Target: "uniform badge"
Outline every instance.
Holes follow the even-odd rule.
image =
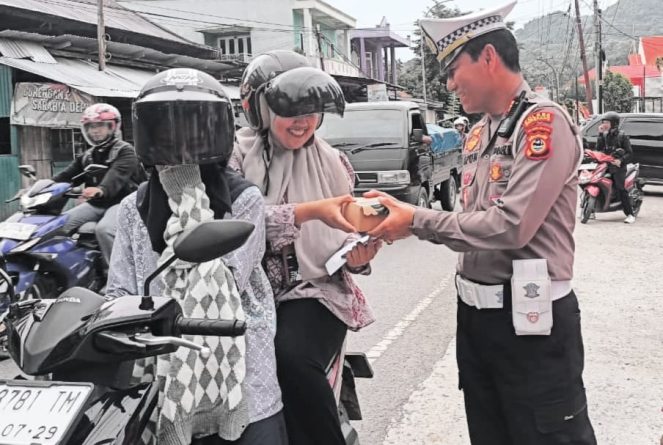
[[[465,145],[465,152],[473,152],[478,146],[480,142],[481,138],[481,132],[483,128],[483,125],[474,128],[471,132]]]
[[[536,312],[531,312],[527,313],[527,320],[531,323],[533,324],[538,322],[540,313]]]
[[[534,283],[528,283],[527,285],[523,286],[523,288],[526,292],[525,297],[533,299],[534,298],[536,298],[540,296],[538,292],[539,288],[541,287]]]
[[[491,164],[490,171],[490,179],[493,181],[499,181],[504,175],[502,167],[499,163],[495,162]]]

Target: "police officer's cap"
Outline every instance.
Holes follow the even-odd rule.
[[[441,63],[445,71],[461,52],[465,44],[475,38],[496,30],[506,29],[505,17],[511,12],[517,1],[513,1],[508,4],[457,17],[444,19],[419,19],[425,41]]]

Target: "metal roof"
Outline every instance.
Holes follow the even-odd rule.
[[[68,0],[0,0],[0,5],[51,15],[89,24],[97,25],[97,7],[96,2],[90,3],[84,1]],[[121,6],[111,0],[104,0],[104,18],[106,27],[137,33],[144,34],[154,37],[183,43],[192,44],[189,41],[157,25],[135,12]]]
[[[0,63],[21,70],[26,71],[69,86],[97,97],[117,97],[132,98],[136,97],[147,80],[153,76],[155,72],[111,65],[107,65],[106,71],[98,71],[96,64],[87,61],[75,59],[56,58],[56,64],[34,62],[26,59],[16,59],[5,57],[0,57]]]
[[[0,55],[6,57],[17,59],[29,59],[35,62],[48,63],[58,63],[51,55],[43,46],[37,43],[33,42],[10,39],[0,38]]]

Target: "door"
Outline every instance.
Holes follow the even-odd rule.
[[[626,119],[620,128],[630,137],[631,144],[635,158],[631,161],[640,163],[640,176],[649,182],[653,181],[663,183],[663,116],[659,117],[645,117],[631,116]]]
[[[0,155],[0,178],[3,178],[0,182],[0,221],[4,220],[18,209],[18,201],[8,204],[4,202],[6,200],[14,196],[21,186],[20,179],[20,174],[18,168],[19,163],[17,155]]]

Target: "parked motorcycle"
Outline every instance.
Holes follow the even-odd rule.
[[[40,444],[47,445],[86,445],[99,444],[134,445],[138,443],[158,402],[158,383],[143,383],[132,385],[130,381],[134,360],[174,352],[179,346],[198,351],[204,357],[211,353],[209,349],[182,338],[182,335],[231,336],[244,335],[246,324],[239,320],[183,319],[180,303],[170,298],[149,296],[149,284],[177,258],[191,263],[203,263],[222,256],[243,245],[255,228],[252,224],[241,221],[218,220],[202,223],[181,235],[174,245],[175,255],[164,263],[145,280],[144,296],[126,296],[108,301],[90,290],[79,287],[70,288],[55,300],[32,299],[13,303],[5,320],[9,334],[9,350],[12,358],[24,373],[39,378],[35,380],[0,380],[0,443],[16,445]]]
[[[580,205],[581,209],[581,223],[585,223],[596,213],[609,212],[623,210],[619,195],[614,186],[612,176],[608,170],[610,163],[616,159],[612,156],[599,151],[585,150],[585,162],[579,168],[579,185],[582,190]],[[625,182],[625,187],[629,195],[629,199],[635,216],[639,213],[643,198],[643,190],[644,182],[639,177],[639,163],[627,164],[627,170]]]
[[[62,211],[69,198],[80,197],[81,189],[68,183],[56,183],[49,179],[36,180],[35,169],[29,165],[20,165],[19,169],[33,184],[27,188],[20,190],[9,202],[20,200],[20,210],[0,224],[0,267],[5,273],[0,278],[0,318],[11,302],[27,299],[53,299],[66,289],[75,286],[84,287],[94,292],[98,291],[106,284],[105,270],[95,234],[96,223],[86,223],[73,234],[64,233],[62,229],[68,218]],[[6,333],[0,319],[0,357],[6,357],[6,349],[3,341]],[[92,164],[86,167],[85,173],[109,168],[103,165]],[[7,292],[9,285],[14,289],[11,295]]]
[[[345,342],[343,347],[334,357],[327,368],[326,373],[328,381],[334,392],[337,403],[341,429],[347,445],[359,445],[359,439],[357,431],[349,421],[362,420],[362,416],[355,385],[354,378],[372,378],[374,374],[370,363],[365,354],[361,353],[345,352]]]

